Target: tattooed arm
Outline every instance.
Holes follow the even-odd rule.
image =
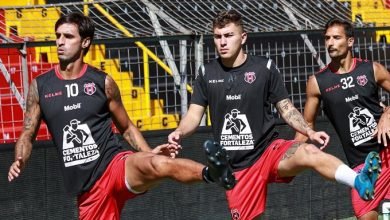
[[[107,75],[105,82],[105,90],[108,101],[109,110],[110,110],[114,123],[121,133],[126,141],[137,151],[151,151],[151,149],[138,129],[132,122],[128,116],[122,102],[119,89],[116,83],[111,77]]]
[[[281,115],[282,117],[285,121],[287,123],[293,128],[297,131],[308,136],[312,133],[314,132],[308,125],[301,114],[295,107],[288,98],[283,100],[279,101],[276,105],[278,111]]]
[[[8,179],[10,182],[19,176],[29,158],[31,154],[32,149],[32,145],[38,131],[41,119],[41,110],[39,104],[39,98],[37,88],[36,80],[34,79],[31,84],[29,89],[28,96],[26,102],[26,111],[24,114],[24,121],[23,130],[18,140],[15,145],[15,158],[13,163],[10,167],[8,175]]]
[[[286,122],[288,124],[297,131],[309,137],[311,141],[315,141],[323,146],[320,148],[324,148],[327,144],[329,140],[329,136],[324,132],[317,132],[312,129],[304,119],[302,115],[295,107],[291,102],[289,99],[284,99],[275,104],[278,111]]]

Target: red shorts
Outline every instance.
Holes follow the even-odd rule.
[[[278,177],[278,166],[279,162],[285,153],[295,141],[289,141],[281,139],[277,139],[270,144],[258,160],[252,166],[240,171],[235,172],[235,176],[238,181],[236,185],[232,190],[226,191],[229,209],[230,209],[233,220],[244,219],[242,220],[252,219],[264,212],[266,203],[267,189],[267,184],[275,182],[280,183],[289,183],[294,177],[282,178]]]
[[[365,201],[361,199],[357,191],[354,189],[351,190],[351,194],[352,204],[355,214],[355,216],[359,218],[370,211],[375,210],[379,206],[381,201],[385,199],[390,199],[390,146],[380,151],[380,157],[382,161],[382,171],[375,185],[375,190],[374,199],[370,201]],[[361,164],[354,169],[356,172],[360,171],[364,164]]]
[[[117,219],[119,220],[121,211],[126,201],[137,196],[138,194],[131,193],[128,189],[125,182],[125,162],[127,156],[134,152],[129,151],[118,153],[115,157],[114,157],[101,177],[100,177],[89,191],[84,193],[78,197],[79,219],[88,220],[95,220],[99,219],[106,220],[108,219],[112,220]]]

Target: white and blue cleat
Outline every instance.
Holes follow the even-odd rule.
[[[375,184],[378,178],[381,171],[381,162],[379,154],[376,152],[370,152],[367,156],[365,160],[365,163],[355,180],[355,188],[358,192],[360,197],[364,200],[368,201],[374,199],[374,193]]]

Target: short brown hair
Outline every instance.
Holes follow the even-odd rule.
[[[330,27],[338,25],[343,27],[346,35],[349,39],[349,37],[354,37],[354,30],[353,26],[350,22],[342,20],[335,18],[333,18],[329,20],[328,21],[325,25],[325,28],[324,33],[326,33],[326,32]]]
[[[71,13],[64,15],[58,19],[56,23],[55,24],[55,31],[57,31],[58,27],[62,25],[63,24],[68,23],[75,24],[78,28],[79,34],[82,39],[89,37],[92,42],[94,36],[95,26],[92,20],[88,17],[78,12],[71,12]],[[85,55],[88,51],[91,44],[86,48],[85,49]]]
[[[241,27],[242,31],[244,31],[244,28],[242,16],[235,10],[230,10],[226,11],[223,11],[217,14],[213,21],[213,27],[212,25],[213,30],[216,28],[222,28],[226,26],[226,25],[230,23],[234,23],[237,26]]]

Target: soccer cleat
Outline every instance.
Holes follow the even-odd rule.
[[[233,174],[233,171],[230,165],[229,161],[228,156],[225,149],[220,145],[218,143],[211,140],[206,140],[203,145],[204,150],[206,154],[207,159],[207,163],[208,169],[207,168],[208,175],[214,182],[228,190],[232,189],[236,185],[236,180]]]
[[[376,152],[370,152],[367,156],[363,167],[357,176],[355,180],[355,188],[358,192],[360,197],[364,200],[370,200],[374,199],[374,187],[377,180],[380,172],[381,172],[381,161],[378,153]]]
[[[375,184],[381,171],[381,162],[379,154],[376,152],[372,151],[366,157],[364,166],[361,171],[362,173],[366,173],[366,174],[370,179],[371,182],[374,187],[375,185]]]
[[[369,201],[367,200],[372,200],[374,197],[374,187],[369,177],[366,173],[362,172],[360,172],[356,177],[354,183],[354,187],[357,191],[360,197],[364,200]]]

